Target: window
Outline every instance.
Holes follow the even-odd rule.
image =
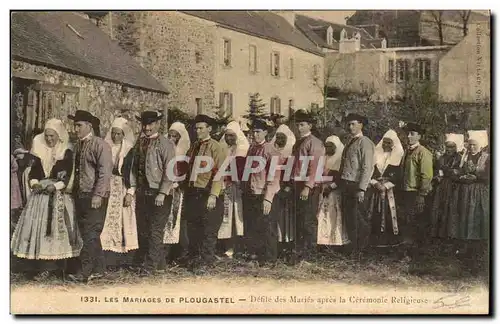
[[[232,93],[226,92],[221,92],[220,95],[219,102],[219,106],[221,115],[225,117],[234,115],[233,114],[233,97]]]
[[[272,97],[271,99],[270,110],[271,114],[281,114],[281,101],[279,97]]]
[[[429,81],[431,78],[431,61],[428,59],[417,59],[415,63],[415,67],[416,69],[415,73],[418,80],[421,81]]]
[[[250,45],[249,48],[249,71],[252,73],[256,73],[257,71],[257,49],[255,45]]]
[[[289,78],[292,79],[294,78],[294,59],[292,58],[290,58],[289,63]]]
[[[388,77],[387,81],[390,83],[393,83],[394,81],[394,60],[389,60],[388,63]]]
[[[195,99],[196,103],[196,108],[197,114],[202,114],[203,112],[203,103],[201,98],[197,98]]]
[[[313,67],[313,77],[314,81],[317,81],[319,78],[319,65],[315,64]]]
[[[229,67],[231,66],[231,41],[228,39],[224,39],[223,44],[223,62],[224,66]]]
[[[293,114],[294,108],[294,101],[293,99],[289,99],[288,107],[289,115],[290,116],[294,115]]]
[[[195,59],[196,63],[200,63],[202,58],[201,57],[201,53],[199,51],[195,51]]]
[[[327,30],[327,44],[331,46],[332,44],[333,46],[333,30],[331,26],[329,26],[329,28]]]
[[[277,52],[273,52],[271,55],[271,75],[274,76],[280,76],[280,54]]]
[[[409,80],[409,60],[405,59],[400,59],[396,61],[397,77],[397,82],[399,83],[404,82]]]

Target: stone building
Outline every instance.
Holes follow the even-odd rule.
[[[295,21],[295,25],[308,38],[325,52],[342,51],[341,44],[345,44],[348,42],[340,42],[343,40],[349,38],[359,38],[359,49],[367,49],[384,47],[386,42],[383,38],[380,38],[378,32],[371,34],[363,28],[338,24],[319,19],[314,18],[303,15],[297,15]]]
[[[445,46],[410,47],[402,48],[359,49],[359,39],[347,39],[349,46],[341,46],[345,51],[327,53],[325,60],[326,78],[325,82],[331,87],[343,92],[352,92],[364,94],[373,100],[382,101],[402,98],[411,95],[411,91],[418,91],[419,87],[427,86],[432,93],[437,94],[439,81],[439,60],[451,47]]]
[[[123,116],[129,119],[138,131],[138,125],[133,115],[145,109],[167,110],[167,89],[156,80],[115,42],[84,15],[72,12],[13,12],[11,22],[11,93],[13,134],[29,148],[33,130],[37,128],[43,128],[45,121],[51,118],[58,118],[67,124],[68,130],[72,130],[71,123],[67,118],[67,114],[72,114],[78,109],[88,110],[101,119],[101,137],[108,130],[115,116]]]
[[[359,10],[347,20],[347,24],[353,26],[365,29],[374,37],[386,38],[388,47],[437,46],[435,45],[454,45],[464,38],[464,27],[467,32],[468,25],[480,21],[489,21],[490,17],[470,10],[443,10],[439,11],[421,10]],[[443,43],[441,44],[439,30],[441,30],[443,38]]]
[[[445,102],[488,103],[491,97],[490,91],[491,85],[491,60],[490,56],[491,50],[490,44],[491,40],[490,27],[488,23],[479,23],[469,26],[470,33],[458,44],[442,57],[439,63],[439,91],[440,99]]]
[[[154,77],[168,85],[171,95],[170,107],[178,108],[192,115],[199,113],[230,115],[237,118],[247,111],[251,94],[258,93],[269,111],[288,115],[290,109],[307,108],[323,105],[323,54],[319,48],[294,27],[295,17],[294,12],[240,11],[158,11],[154,12],[111,12],[104,16],[99,15],[97,24],[140,62]]]

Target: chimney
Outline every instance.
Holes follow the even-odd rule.
[[[289,10],[281,10],[277,11],[274,11],[274,13],[278,15],[287,20],[289,24],[293,27],[295,27],[295,19],[296,15],[295,11]]]

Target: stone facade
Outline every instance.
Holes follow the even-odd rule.
[[[215,24],[174,11],[165,11],[123,12],[110,12],[100,23],[100,27],[113,38],[118,40],[122,47],[139,61],[141,65],[166,87],[170,90],[169,101],[169,108],[178,108],[191,114],[196,114],[196,98],[202,99],[202,103],[205,110],[211,109],[215,104],[214,80],[215,76]]]
[[[430,77],[428,81],[436,94],[438,92],[439,70],[439,60],[449,49],[449,47],[421,47],[417,48],[395,48],[364,50],[352,53],[329,53],[326,58],[325,68],[328,72],[329,76],[328,83],[330,87],[335,87],[342,91],[370,94],[373,100],[386,100],[395,99],[404,95],[404,91],[410,87],[409,83],[413,82],[416,72],[416,63],[419,60],[429,60]],[[396,62],[399,60],[407,60],[409,69],[408,68],[409,81],[398,80]],[[390,69],[393,73],[393,78],[388,77]],[[394,65],[389,69],[390,60]]]
[[[474,24],[469,27],[469,34],[458,44],[440,60],[439,89],[439,94],[442,101],[449,102],[489,103],[491,97],[490,93],[491,89],[491,59],[490,55],[491,51],[491,37],[489,25],[485,24]]]
[[[233,117],[238,118],[248,110],[249,94],[258,93],[270,111],[271,100],[280,99],[281,114],[288,115],[290,103],[295,108],[310,108],[312,104],[323,106],[321,89],[323,84],[323,73],[319,73],[317,85],[313,80],[313,70],[322,71],[324,60],[322,56],[307,52],[290,45],[286,45],[223,27],[211,21],[174,11],[162,11],[158,12],[113,12],[99,22],[100,27],[119,42],[121,46],[137,59],[145,69],[166,86],[169,91],[169,108],[178,108],[192,115],[201,112],[214,115],[220,108],[223,93],[227,94],[232,107]],[[274,51],[280,53],[280,76],[271,75],[271,56]],[[223,47],[224,39],[230,39],[231,63],[229,67],[223,63]],[[256,71],[249,71],[250,44],[256,47]],[[293,78],[288,77],[290,60],[293,59]]]
[[[71,131],[72,122],[67,118],[67,114],[73,114],[78,109],[87,110],[101,119],[101,136],[105,136],[115,117],[122,116],[129,119],[137,135],[140,126],[134,116],[142,111],[150,109],[166,110],[167,104],[167,98],[165,94],[128,87],[123,87],[119,84],[68,73],[43,66],[35,65],[20,61],[12,61],[11,72],[14,91],[19,93],[13,93],[14,98],[24,95],[17,84],[27,80],[31,80],[40,87],[33,87],[36,101],[33,107],[27,107],[22,102],[29,102],[30,100],[19,100],[13,103],[18,120],[14,121],[18,126],[30,128],[43,127],[44,122],[50,118],[59,118],[68,126],[68,130]],[[38,113],[39,119],[35,118]]]

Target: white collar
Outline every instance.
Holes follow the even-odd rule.
[[[411,151],[412,150],[418,147],[419,145],[420,147],[420,143],[418,141],[418,143],[411,145],[410,146]]]
[[[90,139],[92,136],[92,132],[90,132],[90,133],[80,140],[80,141],[84,141]]]
[[[303,138],[307,137],[311,135],[311,132],[308,132],[308,133],[300,137]]]

